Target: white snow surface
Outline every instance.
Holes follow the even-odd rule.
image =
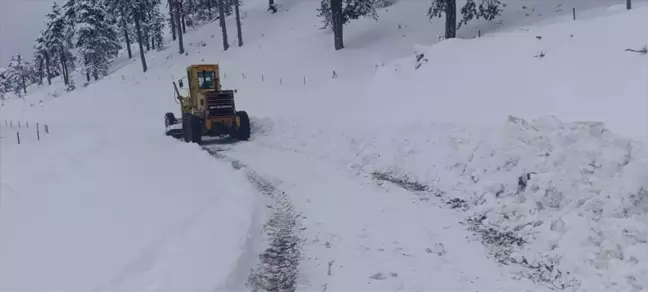
[[[509,1],[501,24],[476,20],[458,32],[462,38],[435,43],[443,22],[426,20],[427,1],[400,1],[379,11],[380,21],[362,19],[345,26],[345,50],[333,52],[331,32],[317,30],[320,21],[314,17],[318,1],[281,2],[278,15],[266,12],[267,1],[245,2],[243,14],[245,46],[222,52],[218,22],[190,30],[186,37],[188,55],[178,55],[176,43],[169,43],[166,50],[146,54],[150,70],[143,74],[138,59],[115,64],[113,74],[84,88],[80,80],[75,91],[65,94],[60,84],[36,88],[23,100],[6,101],[0,112],[0,290],[199,290],[240,291],[259,249],[263,199],[244,177],[247,168],[259,173],[288,195],[302,219],[303,258],[299,268],[299,290],[408,291],[474,290],[541,291],[558,288],[580,291],[644,291],[648,288],[647,267],[648,163],[646,159],[648,76],[647,55],[624,51],[648,45],[648,5],[636,0],[631,12],[611,1]],[[180,79],[188,63],[220,63],[225,88],[237,88],[237,108],[246,110],[253,119],[252,141],[232,144],[213,142],[205,146],[248,165],[240,171],[195,146],[164,136],[162,115],[169,110],[178,113],[170,81]],[[520,246],[485,245],[478,235],[489,228],[501,232],[509,231],[526,242]],[[371,173],[422,185],[426,190],[413,191],[373,177]],[[36,141],[35,123],[48,124],[50,132]],[[227,19],[230,36],[236,36],[233,19]],[[4,121],[21,121],[21,128],[4,126]],[[415,51],[426,57],[416,70]],[[571,20],[571,7],[578,7],[577,21]],[[481,224],[470,225],[466,218],[481,218]],[[21,136],[20,146],[15,141],[17,130]]]

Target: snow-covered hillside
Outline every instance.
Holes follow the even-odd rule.
[[[442,20],[429,22],[424,13],[426,1],[401,1],[379,11],[380,20],[361,19],[345,27],[346,49],[335,52],[331,33],[319,30],[315,10],[319,1],[283,1],[277,14],[266,12],[266,0],[244,4],[244,45],[222,53],[218,23],[190,29],[186,37],[188,55],[178,55],[176,43],[169,43],[166,50],[148,53],[149,71],[142,73],[137,59],[115,64],[114,74],[68,93],[61,86],[43,87],[23,99],[6,101],[0,113],[0,290],[244,290],[276,283],[277,270],[297,290],[392,291],[396,290],[641,291],[648,289],[647,268],[648,164],[646,154],[648,56],[628,51],[648,45],[648,5],[638,1],[630,12],[610,1],[510,1],[500,24],[476,20],[458,32],[461,39],[438,41]],[[225,87],[238,89],[237,106],[253,117],[253,135],[249,142],[207,141],[202,147],[163,136],[163,113],[177,110],[170,81],[181,78],[187,64],[220,63]],[[34,124],[47,124],[50,132],[37,141]],[[277,256],[290,264],[276,270]],[[571,7],[577,7],[577,20],[571,20]],[[234,35],[233,20],[228,20],[229,31]],[[414,53],[424,54],[418,63]]]

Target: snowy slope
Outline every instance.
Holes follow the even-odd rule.
[[[0,115],[0,120],[13,119],[13,129],[0,125],[0,192],[2,196],[0,219],[0,290],[186,290],[207,290],[242,284],[229,282],[231,268],[237,264],[246,243],[256,210],[256,192],[250,187],[242,173],[231,170],[229,165],[214,159],[196,146],[172,140],[164,135],[159,114],[165,110],[163,99],[175,105],[168,90],[159,86],[159,81],[139,82],[139,86],[119,78],[109,78],[85,88],[80,86],[77,90],[29,107],[30,97],[8,105]],[[21,117],[21,145],[16,144],[17,117]],[[138,66],[127,66],[120,73],[138,75]],[[36,140],[35,122],[41,122],[41,141]],[[9,115],[5,115],[11,107],[24,109]],[[44,122],[49,126],[49,136],[42,132]]]
[[[318,30],[319,20],[314,17],[317,1],[286,1],[275,16],[265,11],[266,1],[244,3],[244,45],[222,53],[217,22],[192,31],[186,36],[188,54],[179,56],[174,42],[165,51],[148,53],[149,72],[141,73],[138,60],[119,64],[111,76],[70,93],[47,94],[47,90],[7,103],[0,112],[0,123],[6,120],[48,123],[51,133],[38,142],[27,128],[20,146],[14,143],[15,128],[2,128],[0,143],[2,205],[0,236],[13,239],[0,243],[0,290],[48,289],[153,290],[241,290],[259,253],[278,239],[271,234],[261,236],[263,219],[285,209],[297,214],[289,217],[299,221],[300,255],[297,286],[301,290],[502,290],[541,291],[563,286],[569,290],[646,290],[646,280],[646,162],[646,56],[623,50],[648,44],[646,5],[640,2],[629,12],[603,1],[512,1],[501,24],[475,21],[459,34],[469,39],[437,42],[442,20],[428,22],[423,13],[428,3],[402,1],[380,11],[381,21],[361,20],[348,25],[345,51],[333,52],[330,32]],[[163,136],[162,113],[177,110],[170,81],[180,78],[187,63],[220,62],[226,88],[238,88],[237,107],[249,112],[254,122],[253,140],[243,143],[207,141],[206,150]],[[415,71],[414,49],[425,53],[427,62]],[[569,6],[578,8],[578,21],[570,21]],[[235,36],[233,22],[228,20],[229,33]],[[604,125],[573,121],[604,121]],[[470,39],[478,31],[483,37]],[[543,50],[544,58],[533,58]]]

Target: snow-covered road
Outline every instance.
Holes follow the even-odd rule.
[[[513,280],[510,274],[488,258],[488,251],[459,223],[461,214],[439,206],[439,201],[432,198],[425,200],[397,186],[389,184],[380,185],[368,174],[352,174],[340,165],[328,160],[298,152],[276,148],[253,141],[234,145],[212,144],[204,147],[221,159],[232,160],[234,166],[243,164],[247,168],[272,181],[273,185],[287,194],[296,211],[308,215],[300,218],[302,229],[300,233],[304,257],[300,263],[300,269],[298,289],[312,291],[368,291],[467,290],[501,290],[514,289],[522,292],[529,284]]]

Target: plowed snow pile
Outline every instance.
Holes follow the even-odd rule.
[[[349,170],[364,175],[371,173],[378,180],[391,182],[464,213],[466,226],[492,253],[493,259],[516,270],[519,276],[530,279],[548,288],[588,291],[638,291],[647,289],[647,252],[648,178],[645,142],[648,68],[645,55],[625,51],[626,48],[639,48],[648,43],[646,5],[630,12],[610,10],[609,15],[473,40],[453,40],[417,50],[425,55],[418,70],[413,57],[382,67],[367,91],[352,87],[342,89],[334,85],[315,91],[302,91],[298,98],[273,97],[266,103],[251,105],[257,116],[269,116],[256,120],[256,143],[310,155],[349,166]],[[299,104],[300,113],[288,113],[278,100]],[[543,57],[533,57],[542,51],[547,54]],[[506,118],[510,115],[533,118]]]

